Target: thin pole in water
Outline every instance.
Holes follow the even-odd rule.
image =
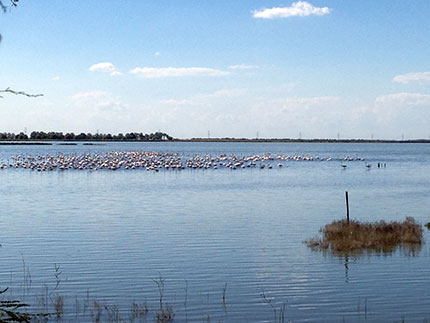
[[[349,223],[349,202],[348,195],[348,191],[345,191],[346,205],[346,209],[347,223]]]

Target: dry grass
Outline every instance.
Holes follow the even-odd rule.
[[[383,221],[371,223],[367,222],[350,221],[349,223],[345,220],[334,221],[321,229],[323,236],[322,238],[314,238],[304,242],[311,248],[328,249],[334,252],[341,252],[358,251],[363,249],[386,252],[392,251],[400,245],[411,246],[421,245],[422,241],[423,230],[421,225],[416,223],[415,219],[411,217],[407,217],[403,222],[388,222]]]

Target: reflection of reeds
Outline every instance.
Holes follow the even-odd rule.
[[[388,222],[383,221],[371,223],[367,222],[350,221],[349,223],[345,220],[335,221],[325,226],[321,230],[323,238],[315,238],[305,241],[309,247],[330,250],[334,253],[356,251],[366,249],[370,251],[383,252],[390,252],[401,246],[412,250],[417,246],[421,245],[423,237],[423,230],[421,225],[416,223],[415,219],[411,217],[407,217],[403,222]]]
[[[223,308],[225,312],[227,311],[226,302],[226,296],[227,284],[226,282],[223,288],[223,293],[222,300]]]

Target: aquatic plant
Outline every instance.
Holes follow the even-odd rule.
[[[308,247],[329,250],[333,252],[346,252],[364,250],[364,249],[385,252],[392,251],[401,245],[406,246],[412,246],[421,245],[423,238],[423,230],[421,225],[417,223],[413,217],[406,217],[405,221],[401,222],[392,221],[388,223],[384,221],[374,222],[366,222],[339,220],[333,222],[321,228],[322,238],[315,238],[305,241]]]
[[[285,321],[285,315],[287,302],[285,300],[278,309],[272,302],[275,299],[267,297],[265,293],[263,288],[260,295],[266,304],[272,309],[274,316],[274,322],[277,323],[284,323]]]
[[[140,319],[145,318],[149,310],[148,306],[145,301],[145,303],[138,303],[134,302],[132,305],[132,307],[130,317],[130,321],[133,322],[137,319]]]
[[[15,300],[6,300],[4,301],[0,301],[0,322],[16,321],[17,322],[29,322],[30,317],[27,313],[23,313],[19,310],[28,306],[28,305],[19,301]],[[5,292],[9,289],[7,288],[5,289],[1,291],[0,290],[0,294],[6,293]]]
[[[18,300],[0,300],[0,322],[27,322],[25,323],[48,321],[51,315],[52,314],[46,313],[31,314],[23,310],[29,307],[29,305]],[[8,288],[4,288],[6,289],[0,291],[0,294],[5,294],[8,290]]]
[[[159,291],[159,309],[157,310],[156,317],[156,322],[159,323],[164,323],[171,322],[173,319],[175,315],[171,306],[163,304],[164,290],[164,279],[160,272],[160,275],[158,279],[153,279],[153,282],[156,283]]]

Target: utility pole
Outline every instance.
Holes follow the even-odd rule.
[[[345,191],[346,206],[346,210],[347,222],[349,225],[349,204],[348,191]]]

